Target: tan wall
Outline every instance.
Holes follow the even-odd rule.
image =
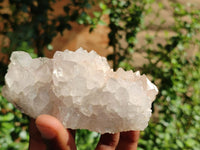
[[[152,6],[152,10],[155,12],[159,12],[159,18],[155,13],[151,13],[150,15],[145,16],[145,25],[148,25],[148,30],[142,31],[137,35],[138,41],[138,43],[137,48],[138,48],[143,44],[145,43],[145,35],[148,34],[152,36],[155,36],[156,34],[156,37],[154,41],[154,45],[156,45],[158,43],[165,44],[165,42],[166,32],[168,35],[168,37],[173,36],[175,33],[169,28],[174,25],[173,12],[174,11],[171,5],[171,2],[178,2],[186,6],[190,3],[190,4],[195,6],[195,7],[200,9],[200,0],[157,0],[157,3],[154,3]],[[147,59],[146,61],[145,56],[146,53],[134,53],[133,59],[137,61],[135,61],[135,66],[140,66],[145,63],[147,63]],[[198,50],[196,46],[194,46],[189,50],[188,51],[188,55],[191,56]],[[164,7],[160,10],[158,5],[160,1],[162,3]],[[162,20],[166,20],[166,21],[161,27],[160,24]],[[186,20],[189,18],[185,18]]]
[[[83,25],[78,25],[75,23],[72,24],[73,29],[69,31],[65,29],[63,36],[59,33],[57,35],[52,41],[53,51],[48,51],[46,48],[45,53],[47,57],[52,57],[55,51],[59,50],[63,50],[67,49],[71,50],[75,50],[81,47],[88,50],[93,50],[97,51],[100,55],[105,56],[113,50],[110,48],[108,48],[108,44],[109,40],[107,36],[109,32],[109,30],[107,27],[99,25],[92,33],[89,33],[89,27],[87,27]],[[54,15],[56,16],[64,14],[63,7],[70,0],[57,0],[57,4],[53,5],[53,9],[55,10]],[[4,58],[4,62],[8,62],[8,58],[0,52],[0,60]],[[0,4],[1,5],[8,7],[8,1],[7,1],[2,4]],[[108,16],[103,16],[102,20],[108,21]],[[4,12],[2,13],[8,13],[10,9],[5,9],[3,10]],[[3,39],[2,35],[1,37],[0,35],[0,44]],[[1,29],[1,24],[0,27]]]
[[[108,47],[108,44],[109,40],[107,36],[108,32],[109,34],[109,29],[104,26],[98,26],[96,30],[92,33],[88,33],[89,28],[87,27],[79,26],[75,26],[73,30],[71,31],[66,31],[64,32],[64,36],[62,38],[59,34],[53,41],[54,50],[62,50],[67,49],[74,50],[80,47],[82,47],[88,50],[94,49],[98,53],[103,56],[106,56],[107,54],[112,52],[112,48]],[[147,33],[152,36],[155,35],[155,32],[158,28],[162,19],[165,19],[166,21],[162,26],[157,33],[157,37],[155,41],[160,43],[164,43],[164,38],[166,35],[166,31],[168,31],[168,36],[171,36],[175,34],[168,28],[174,24],[173,15],[173,9],[170,5],[170,2],[175,0],[157,0],[157,3],[153,4],[152,8],[155,12],[159,10],[158,3],[161,2],[164,4],[163,10],[159,11],[159,16],[161,17],[158,17],[154,15],[149,15],[145,17],[145,25],[150,24],[148,29],[147,31],[143,31],[138,34],[138,45],[136,46],[140,47],[145,41],[145,36]],[[145,59],[144,54],[138,53],[134,53],[133,59],[135,60],[135,65],[138,66],[142,65],[143,63],[147,62]],[[194,4],[196,7],[200,8],[200,0],[176,0],[182,4],[187,5],[187,3]],[[104,16],[104,20],[108,21],[108,17]],[[57,7],[59,8],[61,5],[58,3]],[[193,53],[193,51],[190,52]]]
[[[103,56],[106,56],[107,54],[112,52],[112,49],[108,47],[108,43],[109,41],[108,36],[109,30],[107,27],[99,25],[92,33],[89,33],[89,27],[84,26],[82,25],[78,25],[74,23],[72,24],[73,29],[69,31],[65,29],[63,36],[62,36],[59,34],[54,38],[52,43],[54,50],[53,48],[53,52],[52,52],[46,51],[47,56],[52,56],[53,53],[57,50],[64,50],[66,49],[73,50],[73,51],[81,47],[87,50],[94,50],[99,54]],[[63,9],[62,11],[62,6],[66,4],[66,1],[62,0],[63,1],[58,1],[56,5],[53,6],[53,7],[56,11],[55,15],[60,15],[64,13]],[[108,16],[103,16],[103,18],[102,19],[107,22],[108,22]]]
[[[61,36],[58,32],[58,35],[54,38],[52,43],[53,47],[53,51],[49,52],[51,51],[46,50],[45,52],[48,57],[52,57],[53,53],[57,50],[63,50],[67,49],[74,50],[79,49],[77,48],[82,47],[85,49],[90,50],[94,49],[98,53],[103,56],[105,56],[110,53],[112,52],[112,48],[107,46],[109,45],[108,44],[109,40],[107,36],[109,32],[109,30],[107,27],[99,25],[92,33],[89,33],[89,27],[86,27],[81,25],[73,24],[73,28],[71,31],[65,30],[63,36]],[[174,22],[172,15],[172,8],[170,5],[170,0],[156,0],[159,2],[155,3],[152,7],[154,11],[158,10],[158,5],[156,5],[160,2],[164,3],[164,7],[160,12],[160,17],[157,17],[153,15],[149,15],[145,17],[145,24],[153,23],[150,25],[148,30],[144,32],[140,32],[138,35],[138,46],[145,42],[144,38],[146,34],[147,33],[151,35],[154,35],[160,22],[162,19],[166,19],[166,21],[161,28],[158,33],[158,38],[155,40],[162,43],[165,35],[165,31],[168,30],[169,34],[169,35],[173,35],[173,32],[169,30],[169,28]],[[55,10],[55,15],[59,15],[64,13],[63,9],[62,11],[62,6],[65,5],[66,1],[62,0],[63,1],[58,0],[58,2],[53,6]],[[135,64],[136,66],[142,64],[146,61],[143,54],[139,54],[135,53],[134,56]],[[199,9],[200,7],[200,0],[176,0],[179,2],[183,4],[185,4],[189,2],[195,4]],[[108,16],[104,16],[103,18],[107,23],[108,21]]]

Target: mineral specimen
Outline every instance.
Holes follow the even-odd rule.
[[[101,133],[113,133],[131,130],[142,130],[147,127],[151,114],[151,104],[158,92],[157,87],[149,81],[145,75],[142,75],[138,72],[127,71],[127,72],[120,68],[115,72],[110,68],[105,58],[98,55],[93,51],[87,52],[81,48],[74,52],[66,50],[65,52],[57,51],[52,59],[44,58],[40,58],[32,59],[28,53],[20,51],[13,52],[11,56],[11,62],[9,66],[8,72],[5,77],[6,84],[2,90],[2,95],[24,113],[34,118],[41,114],[49,114],[59,119],[65,127],[75,129],[87,129]]]

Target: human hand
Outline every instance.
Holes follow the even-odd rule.
[[[49,115],[40,115],[40,116],[36,118],[36,120],[32,119],[30,123],[30,129],[29,127],[30,137],[29,146],[29,150],[76,150],[75,140],[74,139],[75,135],[75,131],[73,130],[65,129],[61,123],[56,118]],[[96,150],[136,150],[137,148],[138,141],[139,137],[139,131],[127,131],[129,132],[124,132],[113,134],[105,134],[101,135],[99,142],[97,145]]]

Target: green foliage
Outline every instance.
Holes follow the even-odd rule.
[[[89,131],[87,130],[77,130],[76,133],[76,138],[75,140],[77,144],[77,150],[94,150],[99,140],[100,135],[98,133]]]
[[[199,102],[200,95],[199,91],[200,85],[200,62],[199,57],[200,51],[200,42],[199,38],[196,34],[200,32],[200,11],[191,6],[186,7],[180,4],[172,3],[172,8],[174,8],[174,18],[175,24],[170,28],[175,34],[165,38],[166,44],[157,43],[156,47],[152,47],[153,42],[148,38],[146,44],[142,49],[146,51],[147,55],[148,64],[144,65],[142,69],[144,73],[151,75],[154,81],[156,82],[160,92],[154,104],[154,108],[157,108],[158,117],[150,122],[149,126],[142,134],[139,145],[140,149],[199,149],[200,145],[199,133],[200,129],[200,122],[199,118],[200,112],[200,100]],[[193,50],[193,45],[195,45],[197,52],[195,52],[193,56],[188,56]],[[189,17],[186,21],[184,17]]]
[[[139,28],[141,21],[144,9],[144,3],[142,0],[141,2],[136,0],[134,1],[130,0],[124,1],[110,0],[112,1],[106,1],[105,6],[110,6],[109,9],[109,14],[110,20],[109,27],[111,31],[110,30],[109,36],[108,34],[110,40],[109,45],[113,47],[113,54],[110,54],[107,58],[113,62],[113,69],[116,70],[118,66],[119,67],[125,67],[123,62],[130,63],[131,58],[131,54],[134,52],[133,48],[137,41],[136,39],[136,35],[139,30]],[[122,42],[126,41],[126,45]],[[131,68],[127,68],[125,69],[129,69]]]
[[[71,22],[76,22],[80,24],[86,24],[84,25],[91,24],[94,28],[98,20],[96,15],[94,20],[86,11],[86,9],[90,9],[94,2],[91,0],[90,1],[86,0],[80,2],[73,0],[64,6],[63,7],[65,14],[58,16],[54,15],[52,7],[56,1],[54,0],[48,0],[44,1],[38,0],[9,0],[9,4],[8,8],[4,7],[0,7],[0,9],[5,10],[0,13],[0,20],[2,24],[2,28],[0,30],[0,34],[3,35],[3,39],[1,42],[2,47],[1,48],[2,52],[9,55],[14,51],[20,49],[22,42],[27,44],[31,47],[35,49],[39,57],[44,56],[44,48],[50,44],[52,40],[57,34],[58,32],[62,33],[65,29],[72,30]]]
[[[73,0],[65,6],[63,6],[66,15],[60,16],[47,17],[52,10],[51,5],[56,1],[52,0],[47,1],[31,0],[27,1],[23,0],[10,0],[10,14],[0,14],[0,19],[4,25],[1,31],[5,38],[2,42],[2,49],[6,54],[10,55],[13,50],[23,50],[29,52],[34,57],[36,57],[35,50],[38,56],[42,56],[44,47],[52,51],[53,47],[50,44],[53,38],[58,32],[62,33],[66,29],[72,29],[70,22],[76,22],[79,24],[90,25],[90,31],[94,30],[97,24],[106,25],[110,28],[110,32],[108,36],[110,40],[109,46],[113,47],[113,54],[106,57],[113,62],[113,67],[116,71],[117,67],[122,67],[127,70],[140,70],[149,76],[153,82],[155,82],[159,89],[159,93],[156,100],[153,104],[153,115],[148,127],[141,133],[141,137],[139,143],[139,150],[178,149],[191,149],[198,150],[200,146],[200,86],[200,42],[199,38],[200,28],[200,10],[191,5],[187,5],[171,2],[171,10],[173,13],[174,24],[165,31],[166,37],[162,43],[157,42],[158,34],[162,27],[167,21],[159,13],[165,8],[163,3],[152,0],[128,0],[124,1],[112,0],[97,1],[89,0],[79,1]],[[0,95],[0,149],[27,149],[28,135],[27,129],[28,119],[17,110]],[[79,150],[94,149],[100,136],[98,134],[84,130],[77,130],[76,142]],[[141,31],[147,31],[151,25],[155,27],[154,35],[146,35],[145,43],[138,48],[138,43],[137,34]],[[134,62],[132,56],[136,52],[141,53],[145,53],[145,57],[148,62],[145,65],[138,67],[133,66]],[[160,18],[160,25],[154,25],[154,18],[149,21],[150,25],[144,24],[144,17],[153,13],[156,18]],[[3,83],[3,78],[7,65],[0,63],[1,67],[0,82]],[[102,14],[108,14],[110,19],[108,25],[101,20]],[[87,10],[94,6],[98,5],[99,9],[89,14]],[[152,4],[158,6],[158,10],[153,10]],[[5,43],[6,39],[9,39],[9,47]],[[173,34],[168,34],[169,29]],[[188,55],[194,50],[193,55]]]
[[[1,96],[3,95],[0,95],[0,149],[3,150],[24,150],[28,149],[29,134],[28,131],[28,120],[26,116],[25,116],[10,103],[6,102],[8,101]],[[1,86],[0,88],[0,93],[1,91]]]

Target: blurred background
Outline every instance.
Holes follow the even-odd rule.
[[[140,71],[148,76],[150,80],[158,86],[159,93],[155,101],[152,106],[153,112],[149,125],[141,134],[139,142],[138,150],[155,150],[176,149],[199,150],[200,146],[200,39],[200,0],[194,0],[187,1],[183,0],[79,0],[0,0],[0,91],[4,83],[4,78],[9,62],[9,58],[12,52],[21,50],[29,53],[33,58],[40,57],[52,57],[55,51],[68,49],[73,51],[80,47],[89,50],[94,50],[102,56],[106,56],[110,64],[116,71],[120,66],[126,70]],[[29,118],[23,114],[12,105],[5,100],[0,93],[0,150],[23,150],[28,149],[29,134],[28,131]],[[94,148],[99,138],[99,134],[85,130],[77,130],[76,141],[78,146],[78,150],[90,150]]]

